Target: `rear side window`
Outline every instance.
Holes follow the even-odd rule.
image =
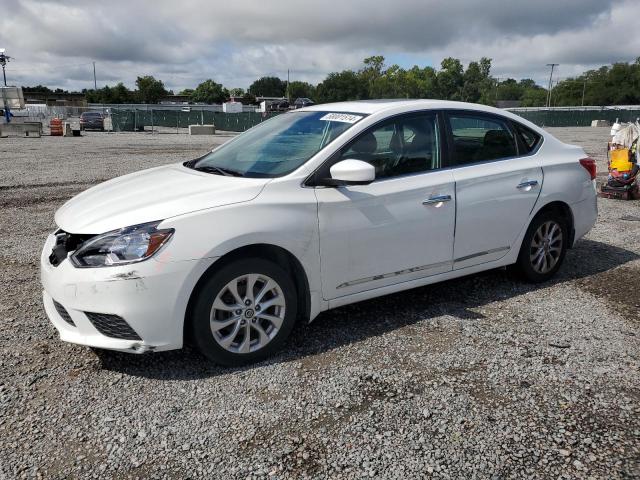
[[[493,116],[468,114],[449,114],[449,120],[453,145],[452,159],[453,165],[462,165],[490,161],[503,158],[514,157],[518,155],[516,140],[506,121]]]
[[[541,136],[532,130],[516,122],[512,122],[517,135],[521,141],[521,146],[523,147],[524,151],[520,153],[527,154],[533,152],[537,147],[541,139]]]

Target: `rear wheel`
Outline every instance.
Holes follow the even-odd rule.
[[[557,273],[565,257],[568,240],[568,227],[564,218],[554,212],[545,212],[535,217],[531,223],[524,238],[516,265],[517,270],[526,280],[536,283],[547,281]]]
[[[193,338],[200,351],[210,359],[217,363],[230,366],[242,365],[267,357],[279,349],[289,335],[294,325],[297,311],[295,286],[286,271],[276,264],[259,258],[241,260],[224,266],[203,283],[196,296],[191,319]]]

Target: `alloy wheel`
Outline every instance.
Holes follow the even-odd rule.
[[[263,274],[251,273],[237,277],[225,285],[218,293],[213,303],[210,314],[210,328],[216,342],[226,350],[235,353],[250,353],[261,349],[266,345],[278,334],[285,318],[286,301],[281,287],[275,280]]]
[[[552,270],[558,262],[562,253],[563,241],[562,226],[552,219],[541,224],[533,236],[530,247],[530,259],[531,265],[534,271],[540,274],[545,274]]]

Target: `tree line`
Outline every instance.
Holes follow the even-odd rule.
[[[274,76],[265,76],[254,81],[247,90],[240,88],[228,89],[211,79],[205,80],[193,89],[186,89],[178,93],[187,97],[194,103],[221,103],[233,97],[247,103],[254,103],[257,97],[288,97],[292,99],[306,97],[320,103],[350,100],[385,98],[425,98],[454,100],[495,105],[500,101],[516,101],[525,107],[539,107],[547,105],[548,91],[530,79],[496,78],[491,75],[491,59],[484,57],[477,61],[472,61],[466,67],[456,58],[444,58],[439,68],[414,66],[407,70],[396,65],[386,66],[384,56],[372,56],[364,59],[361,69],[329,73],[324,80],[316,85],[300,81],[288,82]],[[586,72],[579,76],[562,80],[553,86],[550,103],[554,106],[640,104],[640,57],[633,63],[617,63]],[[86,89],[82,91],[90,103],[156,103],[174,92],[166,89],[163,82],[151,76],[141,76],[136,79],[136,90],[130,90],[122,83],[97,89]],[[23,87],[25,91],[43,91],[65,93],[59,89],[53,91],[39,84],[36,88]]]

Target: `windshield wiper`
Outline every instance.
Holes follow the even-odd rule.
[[[212,173],[227,176],[241,177],[245,176],[241,172],[225,168],[213,166],[201,166],[193,168],[197,171],[200,171],[208,173]]]

